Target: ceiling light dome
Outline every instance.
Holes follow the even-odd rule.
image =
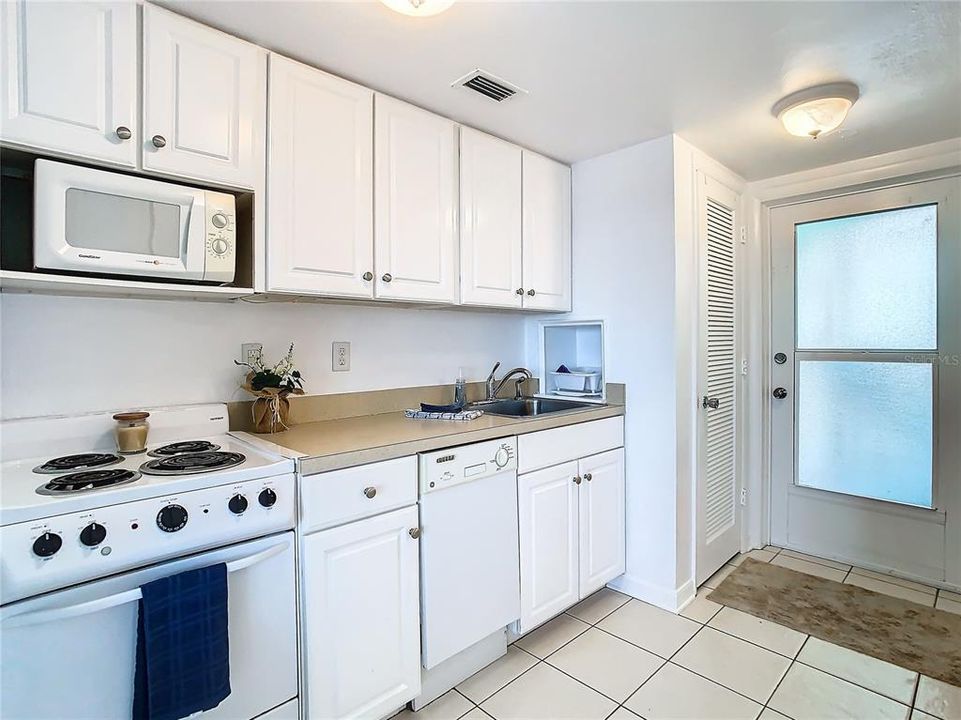
[[[449,8],[454,2],[454,0],[380,0],[383,4],[393,10],[406,15],[418,17],[425,17],[438,14]]]
[[[778,101],[772,109],[772,114],[779,119],[789,133],[796,136],[817,139],[821,134],[835,129],[841,125],[850,109],[859,97],[859,87],[852,82],[838,82],[808,88],[791,94]]]

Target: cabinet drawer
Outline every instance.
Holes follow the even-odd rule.
[[[412,456],[309,476],[302,478],[301,500],[303,531],[310,532],[416,503],[417,499],[417,458]]]
[[[518,436],[518,473],[524,473],[577,459],[623,446],[624,440],[623,417],[614,417]]]

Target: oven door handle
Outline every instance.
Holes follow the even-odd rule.
[[[58,621],[81,616],[140,600],[143,596],[139,587],[127,591],[89,601],[61,607],[45,609],[21,614],[10,618],[4,622],[4,629],[8,629]],[[290,546],[290,541],[286,540],[254,554],[227,562],[226,567],[228,574],[245,569],[282,553]]]

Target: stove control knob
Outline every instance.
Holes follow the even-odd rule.
[[[231,512],[236,515],[242,514],[248,508],[248,500],[241,494],[235,494],[228,502],[228,507]]]
[[[267,488],[260,492],[258,499],[260,505],[266,508],[272,507],[277,502],[277,496],[274,490]]]
[[[33,544],[33,551],[36,556],[45,558],[52,556],[59,551],[62,545],[62,537],[56,533],[46,532],[36,539]]]
[[[80,533],[80,540],[82,544],[88,547],[95,547],[104,541],[108,532],[104,526],[94,522],[83,528]]]
[[[186,525],[188,518],[187,510],[182,506],[175,504],[171,504],[161,509],[157,516],[157,525],[162,531],[170,533],[178,531]]]

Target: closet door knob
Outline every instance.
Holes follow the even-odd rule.
[[[375,487],[366,487],[363,492],[365,496],[369,499],[375,498],[377,492]]]
[[[121,140],[128,140],[132,137],[132,133],[130,129],[124,126],[118,126],[115,131],[117,137]]]
[[[151,140],[152,144],[157,148],[162,148],[166,146],[166,141],[164,137],[160,135],[154,135]]]
[[[393,278],[391,274],[390,273],[386,273],[382,276],[382,280],[387,283],[391,282]]]
[[[368,271],[363,274],[363,280],[370,282],[374,277],[372,272]]]
[[[527,292],[528,296],[532,296],[531,297],[535,296],[535,290],[533,289],[529,289]]]

